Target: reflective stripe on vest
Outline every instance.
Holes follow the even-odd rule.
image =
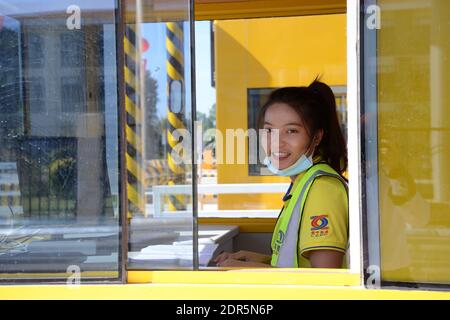
[[[281,213],[275,228],[272,239],[272,257],[271,264],[273,267],[298,268],[298,252],[299,228],[304,207],[310,187],[315,179],[321,176],[328,176],[336,178],[343,182],[347,190],[347,182],[327,164],[320,163],[315,165],[309,169],[301,179],[293,192],[293,195],[287,207]]]

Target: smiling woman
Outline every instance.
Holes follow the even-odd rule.
[[[264,162],[275,175],[290,177],[291,184],[283,199],[284,204],[273,233],[271,248],[272,256],[245,251],[241,251],[233,254],[225,253],[217,257],[216,261],[220,266],[277,267],[299,267],[338,268],[346,266],[345,256],[348,244],[348,201],[346,180],[340,175],[346,170],[347,164],[346,145],[339,127],[334,96],[330,87],[316,80],[308,87],[298,87],[282,88],[274,91],[260,111],[259,124],[264,127],[263,147],[267,155]]]
[[[293,108],[291,108],[288,104],[276,102],[266,112],[264,124],[265,140],[263,143],[267,156],[265,163],[271,171],[275,174],[283,176],[292,176],[295,172],[299,170],[303,171],[312,165],[312,156],[317,139],[321,139],[323,131],[318,132],[319,137],[311,139],[309,133],[302,120]]]

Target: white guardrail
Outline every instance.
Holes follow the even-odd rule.
[[[273,183],[269,184],[199,184],[197,187],[197,194],[203,194],[274,194],[279,193],[284,194],[289,187],[289,183]],[[193,190],[191,185],[174,185],[170,186],[164,185],[159,186],[153,186],[151,190],[146,192],[146,195],[153,195],[153,216],[156,217],[168,216],[173,217],[181,217],[192,216],[192,211],[178,211],[174,212],[164,211],[163,206],[162,197],[168,195],[178,195],[183,194],[188,195],[192,195]],[[201,210],[198,213],[200,218],[207,217],[227,217],[231,218],[236,217],[243,218],[247,217],[252,218],[258,217],[271,218],[277,217],[279,213],[279,209],[275,210],[221,210],[213,211],[209,210],[205,211]]]

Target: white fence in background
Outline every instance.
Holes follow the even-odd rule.
[[[289,183],[272,183],[270,184],[201,184],[197,186],[197,191],[198,195],[205,194],[278,194],[276,193],[284,194],[289,187]],[[146,192],[146,196],[153,196],[153,204],[150,206],[153,210],[153,216],[156,217],[168,216],[173,217],[183,217],[192,216],[192,211],[188,210],[184,211],[177,211],[173,212],[164,210],[164,202],[163,197],[169,195],[192,195],[192,185],[174,185],[172,186],[162,185],[160,186],[153,186],[151,190]],[[278,216],[279,210],[235,210],[199,211],[199,217],[226,217],[230,218],[235,217],[265,217],[270,218]]]

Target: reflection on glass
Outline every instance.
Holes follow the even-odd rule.
[[[128,269],[193,269],[193,236],[192,171],[191,98],[189,1],[185,0],[171,1],[170,6],[148,6],[148,1],[141,2],[142,6],[126,8],[127,18],[125,42],[125,71],[127,114],[126,134],[127,142],[127,168],[128,212],[130,227],[129,238]]]
[[[181,81],[177,80],[173,81],[170,82],[169,100],[170,98],[169,108],[172,113],[178,114],[182,112],[183,111],[182,100],[183,91],[182,88],[183,85]]]
[[[0,1],[0,106],[0,267],[0,278],[10,280],[34,278],[31,274],[46,273],[45,279],[73,280],[106,279],[119,279],[118,148],[118,118],[116,54],[115,1],[103,1],[101,8],[91,1],[75,1],[81,12],[79,29],[68,28],[71,15],[65,3],[55,2],[44,4],[37,1],[15,1],[13,5]]]
[[[450,206],[450,173],[449,169],[450,149],[450,125],[448,107],[450,100],[447,89],[450,83],[450,43],[448,39],[450,35],[450,3],[445,0],[426,0],[419,4],[413,1],[384,0],[377,2],[381,11],[381,28],[376,30],[377,42],[377,56],[371,72],[376,73],[378,89],[375,93],[377,101],[367,101],[371,103],[377,102],[377,116],[366,114],[366,121],[378,121],[378,177],[371,177],[368,182],[368,196],[379,194],[379,212],[381,280],[393,282],[434,283],[450,284],[449,260],[450,254],[450,225],[448,217]],[[374,36],[372,30],[365,29],[366,37]],[[374,56],[374,52],[366,52],[366,60]],[[378,182],[378,189],[370,191],[372,186]],[[366,143],[375,137],[367,135]]]

